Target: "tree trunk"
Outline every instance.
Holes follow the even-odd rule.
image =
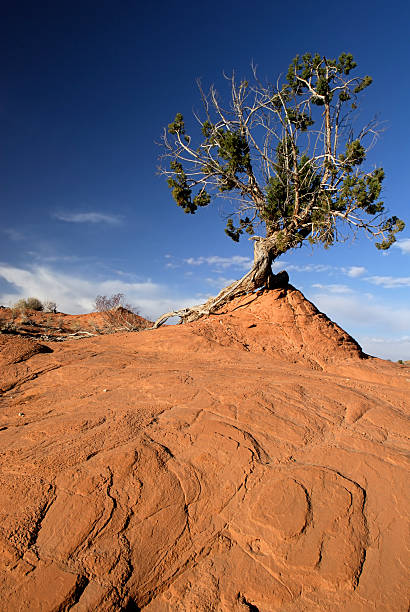
[[[272,274],[271,265],[279,254],[276,245],[275,236],[271,236],[266,238],[258,237],[253,238],[254,242],[254,262],[251,270],[240,279],[223,289],[217,296],[209,298],[204,304],[198,305],[192,307],[166,313],[158,318],[151,329],[155,329],[162,325],[169,317],[180,316],[180,323],[192,322],[204,316],[209,315],[219,309],[225,304],[231,300],[242,295],[264,288],[271,289],[288,285],[289,278],[287,273],[283,271],[276,275]]]

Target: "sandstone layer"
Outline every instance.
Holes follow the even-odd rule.
[[[366,356],[354,340],[291,287],[236,299],[222,312],[192,324],[47,344],[11,335],[0,335],[0,464],[0,605],[2,611],[84,611],[141,610],[149,612],[194,611],[386,611],[403,612],[408,610],[408,542],[407,537],[410,368]]]

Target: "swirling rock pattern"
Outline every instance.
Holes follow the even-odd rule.
[[[194,611],[258,611],[263,612],[407,610],[406,571],[408,560],[406,542],[408,422],[410,368],[365,357],[356,343],[291,287],[236,300],[223,313],[189,325],[54,344],[52,353],[42,353],[38,347],[17,346],[12,336],[2,343],[2,355],[24,353],[24,368],[12,371],[14,377],[0,399],[0,603],[3,611],[78,611],[143,610],[149,612]]]

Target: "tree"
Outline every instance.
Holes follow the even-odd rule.
[[[275,83],[261,83],[253,66],[251,80],[237,80],[234,74],[226,78],[230,87],[229,104],[223,104],[214,86],[206,93],[198,82],[202,105],[202,115],[193,113],[199,125],[199,138],[187,134],[183,115],[179,112],[163,134],[160,172],[166,176],[174,201],[188,214],[194,214],[202,207],[208,206],[216,196],[229,199],[232,212],[227,219],[225,233],[236,243],[246,232],[254,243],[254,262],[250,271],[205,304],[167,314],[156,322],[156,326],[162,324],[168,316],[179,315],[182,322],[194,320],[220,306],[233,297],[264,287],[271,288],[278,282],[271,270],[272,262],[290,249],[300,247],[307,242],[313,245],[322,243],[326,248],[361,231],[373,240],[378,249],[387,249],[396,241],[395,234],[404,229],[404,222],[395,216],[387,216],[384,203],[379,199],[384,175],[383,168],[368,169],[365,164],[367,153],[377,140],[379,129],[376,119],[356,130],[356,119],[361,94],[372,82],[371,76],[351,76],[357,65],[351,54],[342,53],[337,60],[307,53],[294,58],[285,77]]]

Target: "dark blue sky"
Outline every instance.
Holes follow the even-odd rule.
[[[1,11],[0,168],[1,227],[0,242],[0,302],[7,303],[29,293],[56,300],[62,310],[78,311],[90,309],[96,294],[123,290],[148,316],[159,314],[162,309],[198,300],[217,291],[227,279],[236,278],[243,272],[252,249],[246,240],[238,246],[225,237],[217,205],[189,217],[174,205],[164,180],[156,174],[160,130],[180,111],[187,117],[199,102],[195,81],[200,76],[205,86],[213,82],[223,87],[222,70],[247,75],[252,60],[258,65],[260,77],[276,80],[296,54],[309,51],[334,56],[350,50],[358,61],[360,73],[372,75],[375,83],[367,90],[363,107],[363,121],[377,112],[387,126],[370,160],[386,169],[384,197],[390,209],[410,223],[407,184],[410,132],[405,116],[410,94],[408,78],[410,7],[406,2],[282,3],[267,1],[151,3],[94,1],[40,2],[4,3]],[[391,357],[410,351],[410,251],[410,230],[405,229],[401,244],[384,257],[366,239],[325,252],[302,249],[283,258],[293,283],[372,351]],[[395,312],[397,324],[388,324]]]

